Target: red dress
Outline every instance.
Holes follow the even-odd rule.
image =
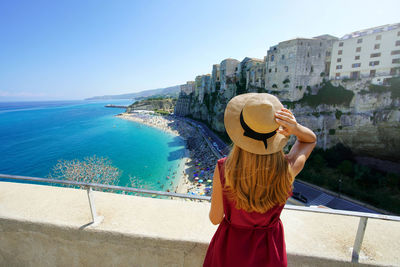
[[[248,212],[236,209],[233,203],[227,199],[224,193],[223,198],[224,213],[225,215],[211,241],[204,261],[203,266],[227,266],[232,267],[236,266],[245,267],[256,266],[254,267],[267,266],[287,266],[287,258],[284,237],[284,232],[282,223],[280,219],[280,215],[284,205],[276,206],[264,213],[252,212]],[[225,184],[224,169],[223,164],[226,158],[221,158],[218,163],[222,188]]]

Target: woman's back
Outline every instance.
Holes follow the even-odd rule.
[[[276,205],[264,213],[254,212],[249,212],[235,208],[235,203],[230,200],[227,194],[223,193],[223,207],[225,216],[213,238],[210,243],[204,263],[204,266],[286,266],[287,264],[283,226],[280,220],[280,215],[284,205]],[[225,187],[225,182],[224,163],[227,158],[221,158],[218,162],[219,175],[222,187]]]
[[[284,205],[276,205],[272,208],[264,213],[254,212],[247,212],[242,209],[235,209],[235,203],[230,200],[225,193],[223,196],[223,202],[225,218],[231,223],[239,227],[269,227],[277,223],[279,217]],[[227,158],[223,158],[218,161],[218,167],[220,171],[220,178],[222,187],[226,186],[225,185],[225,170],[223,165],[226,159]]]

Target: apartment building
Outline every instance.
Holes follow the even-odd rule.
[[[196,82],[192,81],[187,81],[186,84],[184,84],[180,86],[181,92],[182,92],[187,95],[188,95],[193,92],[194,92],[194,83]]]
[[[330,79],[340,79],[347,78],[356,79],[365,77],[388,76],[400,75],[400,23],[390,24],[354,32],[347,34],[334,43],[332,49],[332,55],[331,66],[329,76]]]
[[[297,100],[303,97],[307,86],[313,86],[320,83],[325,75],[329,73],[331,51],[333,43],[339,38],[326,34],[311,38],[297,38],[281,42],[277,45],[271,46],[267,53],[265,63],[266,67],[265,82],[265,89],[279,92],[281,98],[289,100]]]
[[[263,88],[265,80],[264,79],[265,75],[264,74],[265,67],[264,60],[255,58],[246,57],[242,60],[238,66],[237,75],[238,81],[242,82],[245,81],[245,88],[248,92],[252,92],[256,88]]]
[[[211,92],[214,92],[218,90],[220,85],[220,64],[213,64],[211,76]]]
[[[235,59],[229,58],[222,61],[221,60],[220,67],[220,72],[221,90],[225,90],[228,88],[228,84],[231,84],[235,82],[236,74],[237,69],[240,62]]]
[[[211,76],[210,74],[206,74],[201,76],[201,82],[199,90],[199,102],[202,103],[203,103],[205,93],[209,93],[211,91],[210,86],[211,88]]]
[[[187,83],[180,86],[180,92],[174,111],[175,114],[181,116],[185,116],[191,113],[189,108],[191,101],[191,95],[194,91],[194,81],[187,81]]]

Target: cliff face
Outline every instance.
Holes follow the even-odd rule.
[[[352,149],[356,154],[394,161],[400,161],[400,78],[392,78],[389,85],[383,86],[372,85],[370,79],[365,79],[354,81],[337,81],[325,82],[308,89],[304,96],[300,100],[283,102],[286,107],[292,110],[298,122],[312,129],[318,136],[317,147],[328,148],[338,143],[342,143]],[[202,103],[196,98],[192,97],[189,106],[189,113],[195,118],[207,121],[215,131],[225,132],[223,118],[226,105],[231,98],[236,95],[240,88],[239,84],[229,84],[225,90],[205,93]],[[250,91],[266,92],[280,96],[278,92],[257,88]]]

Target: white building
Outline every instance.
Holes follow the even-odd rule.
[[[264,60],[255,58],[245,57],[238,66],[237,75],[237,80],[241,83],[245,82],[245,89],[249,92],[256,88],[260,88],[264,87],[264,80],[265,74],[264,72],[265,68],[265,64]]]
[[[271,46],[267,52],[267,56],[265,62],[266,67],[265,84],[265,89],[269,91],[275,91],[281,99],[286,100],[295,101],[302,98],[308,87],[313,87],[320,83],[329,72],[332,45],[339,38],[326,34],[310,38],[297,38],[281,42],[277,45]]]
[[[221,86],[221,90],[226,90],[229,84],[235,83],[235,79],[237,68],[240,62],[238,60],[230,58],[227,58],[220,63],[220,76]]]
[[[329,76],[330,79],[339,79],[346,78],[357,79],[361,77],[369,77],[393,75],[400,75],[400,23],[385,25],[354,32],[346,35],[341,38],[333,44],[332,52],[331,65]]]
[[[180,86],[181,92],[185,93],[186,95],[190,95],[189,94],[194,92],[194,83],[196,82],[192,81],[187,81],[187,83]]]

